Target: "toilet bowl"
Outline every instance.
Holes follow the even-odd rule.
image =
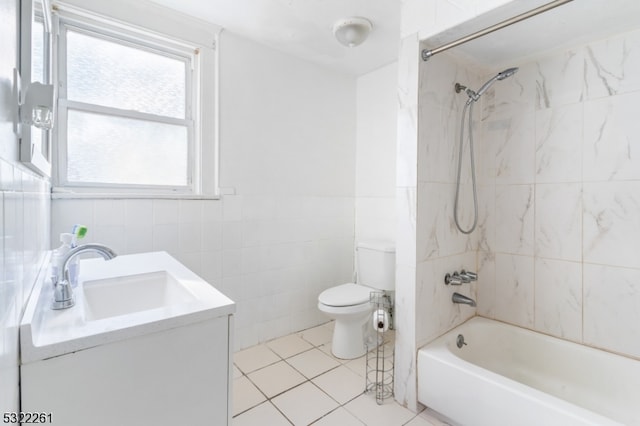
[[[369,302],[369,294],[374,290],[368,287],[352,283],[347,283],[323,291],[318,297],[318,309],[335,320],[332,341],[332,353],[339,359],[353,359],[364,355],[366,350],[365,339],[365,325],[369,323],[374,306]]]
[[[374,306],[370,301],[371,292],[392,291],[395,287],[395,248],[392,244],[384,242],[359,242],[357,246],[356,258],[358,282],[343,284],[325,290],[318,296],[318,309],[335,320],[332,342],[332,354],[338,358],[345,359],[353,359],[364,355],[366,351],[366,338],[369,331],[373,332],[371,322]]]

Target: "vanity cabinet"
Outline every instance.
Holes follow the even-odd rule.
[[[229,315],[201,322],[94,347],[67,354],[22,365],[21,370],[22,412],[50,413],[51,425],[68,426],[173,426],[180,425],[199,426],[230,425],[230,373],[231,369],[230,332],[233,317]]]
[[[38,414],[39,423],[55,426],[218,426],[231,424],[231,402],[233,327],[235,303],[164,251],[120,256],[106,262],[101,259],[82,259],[78,286],[74,289],[75,305],[67,309],[52,310],[53,288],[47,271],[42,271],[28,302],[20,326],[21,364],[21,412]]]

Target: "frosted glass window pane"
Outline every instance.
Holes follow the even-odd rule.
[[[187,154],[188,150],[188,132],[185,126],[167,124],[68,110],[67,177],[69,182],[185,186],[188,182]]]
[[[68,30],[67,35],[67,96],[69,100],[178,118],[185,119],[186,91],[186,62],[91,36]]]
[[[42,22],[34,21],[32,24],[32,34],[31,38],[32,42],[31,67],[31,81],[37,81],[42,83],[46,83],[44,80],[44,27]]]
[[[49,83],[45,81],[44,68],[45,61],[44,50],[44,24],[40,21],[33,21],[32,26],[31,45],[32,49],[31,56],[31,81],[35,81],[43,83]],[[33,125],[30,129],[32,145],[40,146],[41,152],[44,157],[48,159],[48,143],[47,134],[40,129],[34,126]]]

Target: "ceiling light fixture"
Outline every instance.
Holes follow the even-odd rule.
[[[343,45],[349,47],[354,47],[359,45],[365,41],[372,28],[372,23],[367,19],[360,17],[351,17],[349,18],[341,19],[334,24],[333,29],[334,37]]]

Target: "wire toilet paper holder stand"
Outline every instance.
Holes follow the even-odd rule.
[[[370,303],[374,306],[370,328],[374,329],[373,336],[367,340],[366,365],[366,382],[365,393],[375,393],[376,403],[382,405],[385,399],[393,396],[394,378],[394,334],[392,330],[393,307],[391,297],[383,291],[375,291],[370,293]]]

